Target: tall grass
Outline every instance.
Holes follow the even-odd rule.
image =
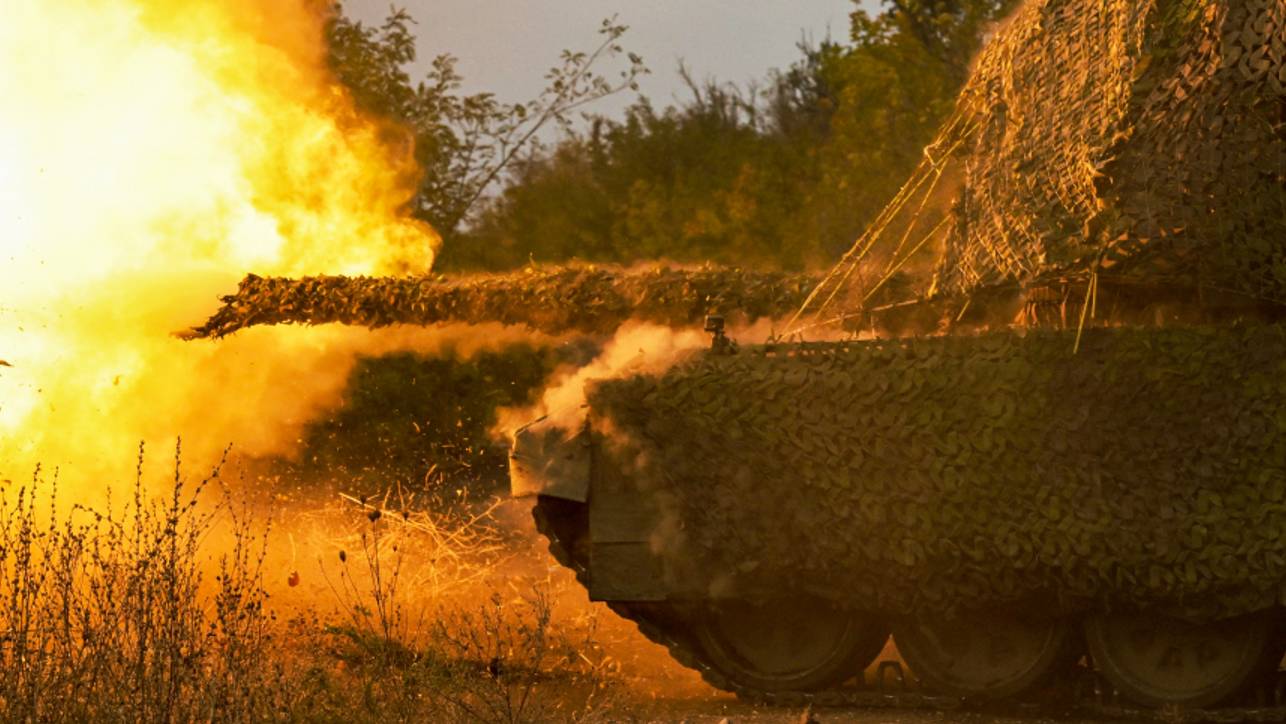
[[[259,570],[267,538],[253,533],[245,519],[230,516],[233,545],[213,561],[216,574],[208,580],[201,556],[202,543],[227,502],[203,512],[197,500],[218,477],[219,469],[193,485],[183,479],[177,447],[173,485],[168,497],[148,499],[142,481],[142,450],[130,501],[119,508],[110,501],[98,511],[76,503],[64,515],[59,507],[56,474],[46,481],[38,469],[30,486],[0,492],[0,720],[209,721],[235,711],[242,718],[263,718],[280,709],[275,692],[281,669],[262,665],[264,652],[273,645],[273,622]]]
[[[460,507],[437,505],[429,509],[409,510],[401,493],[377,498],[341,497],[356,507],[365,523],[358,532],[332,541],[339,544],[334,576],[324,574],[339,616],[322,630],[329,635],[332,655],[345,663],[345,678],[362,692],[360,711],[382,720],[428,716],[441,721],[496,722],[579,721],[606,714],[606,705],[616,701],[615,670],[595,640],[596,629],[579,622],[553,626],[554,608],[547,585],[519,580],[497,568],[511,559],[522,542],[487,523],[497,504]]]
[[[389,509],[389,499],[354,501],[348,512],[357,537],[339,539],[341,560],[326,573],[325,599],[283,607],[265,584],[265,567],[276,551],[267,524],[228,491],[220,465],[198,480],[188,480],[176,446],[173,475],[165,495],[153,498],[143,480],[143,450],[127,501],[64,507],[58,499],[57,476],[36,472],[29,485],[0,491],[0,721],[527,721],[583,719],[597,711],[609,688],[606,669],[584,653],[596,647],[553,633],[548,595],[537,586],[520,593],[488,584],[486,565],[466,565],[467,553],[503,554],[504,536],[487,526],[490,507],[445,517],[426,510]],[[451,588],[446,569],[463,577],[454,598],[437,595]],[[420,572],[425,555],[451,565]]]

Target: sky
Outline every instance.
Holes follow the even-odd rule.
[[[742,83],[763,78],[770,69],[786,67],[800,56],[795,46],[802,38],[846,40],[854,0],[557,0],[395,0],[418,22],[415,31],[419,41],[419,76],[433,57],[446,52],[456,56],[468,92],[489,91],[507,103],[531,99],[544,85],[543,77],[563,49],[588,50],[597,44],[601,20],[614,15],[630,29],[622,42],[627,49],[642,55],[652,74],[641,81],[641,91],[661,107],[683,93],[676,70],[682,59],[698,80],[709,77]],[[344,0],[348,15],[368,23],[378,22],[389,12],[390,0]],[[618,98],[595,110],[613,114],[633,98]]]

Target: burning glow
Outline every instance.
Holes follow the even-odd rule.
[[[339,395],[353,354],[370,335],[343,329],[254,330],[219,344],[179,342],[169,334],[204,316],[243,274],[386,273],[427,270],[437,240],[432,230],[399,214],[416,180],[410,144],[398,129],[360,116],[325,70],[322,29],[325,7],[316,0],[8,0],[0,27],[0,360],[0,434],[0,479],[27,477],[37,461],[62,466],[64,478],[98,484],[120,480],[140,439],[165,446],[181,433],[190,456],[207,463],[228,442],[252,454],[286,451],[304,420]]]

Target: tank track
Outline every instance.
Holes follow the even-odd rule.
[[[1046,717],[1089,716],[1108,721],[1208,723],[1217,724],[1240,722],[1286,722],[1286,672],[1278,672],[1273,686],[1260,688],[1255,697],[1262,705],[1200,709],[1141,709],[1124,702],[1105,680],[1082,666],[1050,685],[1058,688],[1051,698],[1056,704],[1020,700],[983,704],[959,697],[935,695],[914,690],[900,664],[886,661],[877,665],[876,683],[859,686],[847,686],[819,692],[769,692],[747,688],[725,678],[702,656],[700,648],[667,625],[666,614],[653,603],[608,602],[610,610],[635,624],[648,640],[666,648],[671,657],[684,666],[698,672],[706,683],[717,689],[732,693],[745,702],[785,708],[846,708],[949,711],[964,709],[1020,717]],[[563,501],[541,498],[532,509],[537,530],[547,539],[549,551],[558,563],[572,571],[580,584],[588,588],[588,561],[577,554],[574,541],[580,522],[563,518],[559,509]]]

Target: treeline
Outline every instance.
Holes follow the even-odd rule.
[[[623,50],[625,27],[604,23],[602,45],[585,53],[566,52],[549,77],[551,85],[528,103],[505,105],[485,93],[463,97],[451,57],[439,57],[425,81],[413,84],[404,69],[414,57],[414,39],[406,15],[395,12],[382,28],[368,28],[338,16],[332,26],[332,63],[364,107],[405,121],[414,128],[425,179],[413,208],[443,234],[445,243],[438,270],[500,270],[535,262],[587,261],[626,262],[647,259],[745,264],[795,269],[828,265],[850,244],[916,165],[923,148],[950,109],[988,27],[1010,9],[1016,0],[885,0],[880,12],[853,11],[848,40],[800,44],[800,60],[756,85],[741,87],[715,80],[697,80],[681,67],[687,99],[663,108],[642,97],[619,119],[581,113],[593,100],[629,89],[644,69],[640,58]],[[524,133],[561,124],[560,140],[542,147]],[[620,73],[600,66],[629,60]]]
[[[920,149],[947,108],[951,94],[941,68],[924,57],[914,58],[915,65],[898,62],[894,46],[871,46],[861,51],[828,41],[801,47],[801,59],[788,70],[773,73],[762,86],[743,88],[714,81],[698,82],[684,71],[688,100],[660,110],[645,98],[628,109],[623,119],[593,118],[587,130],[569,135],[553,148],[521,160],[503,191],[482,209],[474,226],[455,233],[442,261],[453,268],[501,269],[529,261],[552,262],[573,258],[614,263],[661,258],[795,269],[824,265],[842,253],[915,165]]]

